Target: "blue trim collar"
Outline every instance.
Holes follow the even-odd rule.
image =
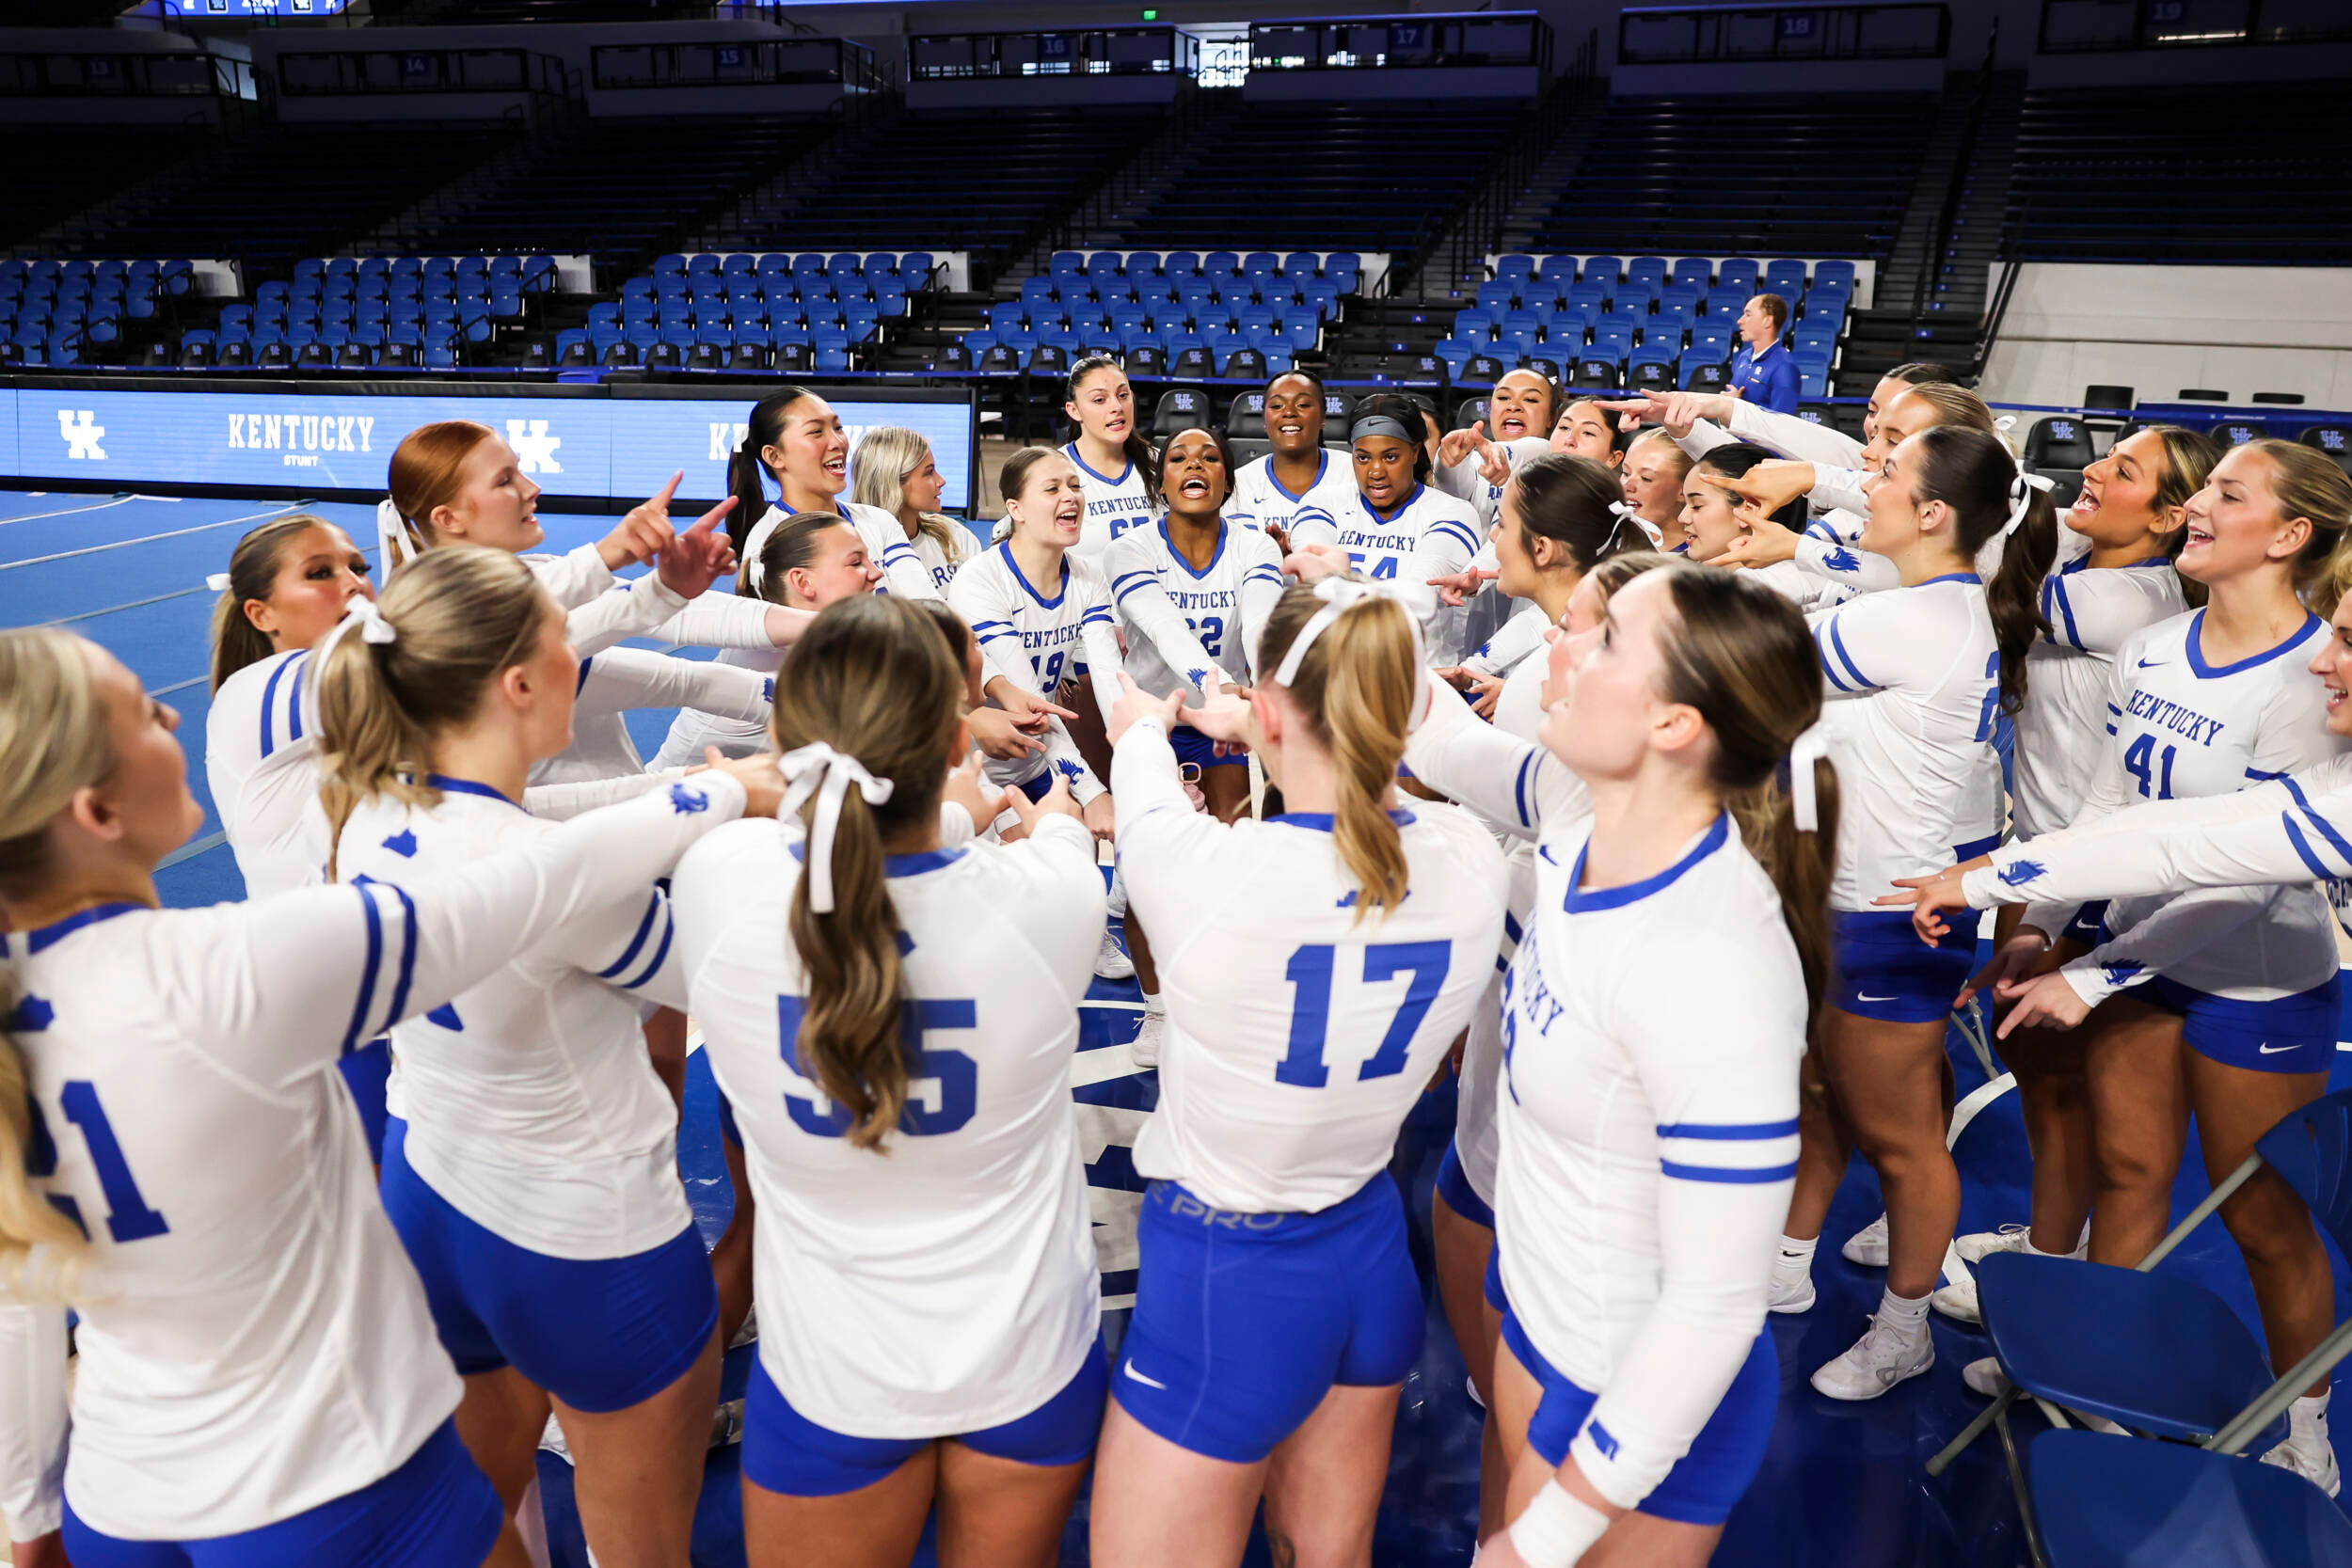
[[[429,772],[424,781],[427,785],[443,792],[477,796],[493,800],[523,810],[520,804],[495,788],[485,784]]]
[[[1335,813],[1284,813],[1266,820],[1316,832],[1329,832],[1334,831]],[[1395,809],[1388,813],[1390,819],[1399,827],[1410,825],[1418,819],[1410,810]]]
[[[963,858],[967,852],[962,847],[897,855],[886,855],[884,859],[885,876],[892,878],[919,875],[946,867]],[[787,846],[788,851],[797,862],[805,863],[805,841],[796,839]]]
[[[1076,442],[1065,444],[1063,454],[1086,476],[1101,483],[1116,487],[1124,486],[1134,474],[1134,464],[1131,458],[1117,477],[1103,474],[1091,468],[1080,454]]]
[[[1721,848],[1728,840],[1731,818],[1725,814],[1720,815],[1691,849],[1669,867],[1646,879],[1629,884],[1586,892],[1581,887],[1590,841],[1580,851],[1572,869],[1563,909],[1569,913],[1586,913],[1621,908],[1640,900],[1669,886],[1698,863]]]
[[[1307,493],[1322,484],[1327,473],[1329,463],[1329,451],[1318,446],[1318,464],[1315,476],[1306,489],[1295,494],[1286,488],[1277,477],[1272,452],[1264,458],[1268,483],[1286,499],[1295,504],[1303,501]]]
[[[25,933],[28,954],[38,954],[84,927],[125,914],[145,910],[149,907],[127,900],[98,905]]]
[[[1221,561],[1231,531],[1220,516],[1216,547],[1209,564],[1196,572],[1182,552],[1173,543],[1167,521],[1164,516],[1156,525],[1166,545],[1169,558],[1175,566],[1196,581],[1204,579],[1216,569]]]
[[[2314,628],[2322,625],[2319,617],[2309,611],[2303,624],[2276,646],[2224,666],[2214,666],[2207,663],[2201,653],[2201,631],[2207,610],[2201,609],[2195,612],[2185,640],[2187,662],[2194,675],[2200,679],[2226,677],[2260,666],[2287,653],[2308,639]]]
[[[1067,593],[1070,574],[1066,558],[1061,564],[1061,585],[1056,594],[1049,599],[1039,593],[1023,573],[1017,562],[1010,551],[1009,539],[996,546],[1006,566],[1022,588],[1041,608],[1056,609],[1060,606]]]
[[[1947,574],[1927,579],[1910,586],[1922,587],[1946,582],[1959,582],[1981,585],[1982,578],[1976,573],[1964,573]]]
[[[1384,515],[1372,505],[1359,490],[1358,498],[1359,504],[1365,512],[1376,521],[1384,525],[1393,524],[1422,496],[1425,486],[1417,481],[1411,492],[1388,514]]]

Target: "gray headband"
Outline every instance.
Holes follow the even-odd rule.
[[[1389,436],[1410,442],[1417,440],[1399,420],[1384,415],[1375,415],[1353,423],[1350,435],[1351,442],[1373,436]]]

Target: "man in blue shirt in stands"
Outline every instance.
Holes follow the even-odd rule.
[[[1775,293],[1760,293],[1749,301],[1736,324],[1744,346],[1734,355],[1728,387],[1729,394],[1778,413],[1794,414],[1799,404],[1801,376],[1792,356],[1780,338],[1789,313],[1787,300]]]

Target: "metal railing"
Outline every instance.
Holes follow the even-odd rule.
[[[565,67],[558,57],[519,49],[452,49],[293,52],[278,55],[275,89],[285,98],[397,93],[497,92],[564,97],[567,87]]]
[[[1065,30],[1041,30],[912,36],[908,41],[909,81],[930,81],[1025,77],[1153,74],[1197,76],[1200,57],[1200,40],[1171,25]]]
[[[1416,237],[1409,270],[1415,283],[1425,283],[1428,264],[1438,258],[1428,250],[1443,239],[1448,288],[1466,276],[1474,262],[1483,273],[1486,256],[1500,247],[1505,225],[1556,144],[1571,114],[1594,90],[1594,51],[1588,46],[1579,49],[1576,67],[1558,80],[1535,103],[1524,127],[1508,137],[1505,149],[1487,168],[1476,188],[1450,213],[1424,225],[1425,232]],[[1394,294],[1399,279],[1392,277],[1391,293]]]
[[[1249,30],[1249,69],[1253,71],[1346,69],[1534,67],[1548,72],[1552,65],[1553,30],[1534,12],[1477,12],[1253,22]]]
[[[249,62],[206,53],[0,53],[0,95],[25,97],[157,97],[181,96],[250,99],[256,95],[255,76]]]
[[[2038,48],[2042,54],[2352,40],[2352,10],[2340,0],[2042,0]]]
[[[857,91],[880,91],[884,85],[871,48],[852,40],[834,38],[797,38],[765,40],[742,39],[596,46],[591,51],[590,79],[597,91],[673,87],[839,84]]]
[[[1620,14],[1616,62],[1621,65],[1944,57],[1950,42],[1950,16],[1944,4],[1881,4],[1687,6],[1665,8],[1629,8]]]

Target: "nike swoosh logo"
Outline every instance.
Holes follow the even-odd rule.
[[[2137,665],[2138,669],[2150,669],[2168,666],[2171,661],[2152,661],[2142,658]]]
[[[2258,1047],[2258,1053],[2265,1054],[2280,1053],[2298,1049],[2295,1046],[2272,1047],[2265,1044]]]
[[[1131,1362],[1121,1364],[1123,1375],[1152,1388],[1166,1391],[1168,1386],[1139,1372]]]
[[[1895,995],[1874,996],[1866,993],[1857,993],[1857,1000],[1864,1002],[1884,1002],[1898,999]]]

